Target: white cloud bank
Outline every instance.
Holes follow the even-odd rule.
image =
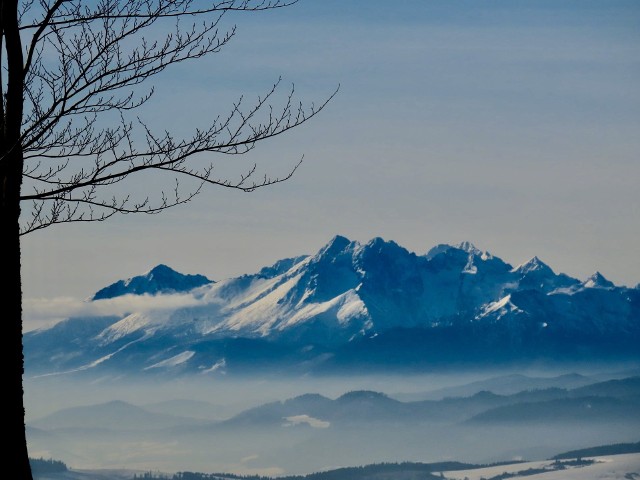
[[[71,317],[86,316],[103,316],[112,315],[123,316],[132,312],[144,312],[178,308],[198,305],[202,302],[190,294],[178,294],[148,295],[124,295],[116,298],[92,301],[82,300],[70,297],[42,298],[25,298],[23,304],[24,332],[51,326],[60,321]]]

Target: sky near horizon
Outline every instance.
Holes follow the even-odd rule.
[[[139,114],[159,127],[185,133],[226,112],[240,94],[250,100],[266,92],[281,75],[283,96],[292,83],[300,101],[321,103],[340,85],[339,92],[322,113],[297,129],[258,146],[241,165],[256,163],[261,174],[284,175],[304,155],[302,166],[288,182],[249,193],[210,187],[188,204],[154,216],[120,216],[103,223],[55,226],[22,238],[22,259],[26,325],[33,302],[74,305],[115,280],[140,274],[162,262],[183,273],[200,273],[216,280],[256,271],[280,258],[315,252],[336,233],[364,242],[379,235],[419,254],[439,243],[469,241],[516,266],[536,255],[556,270],[583,279],[597,270],[616,284],[635,286],[640,280],[640,2],[615,0],[539,1],[302,0],[289,8],[226,19],[238,26],[237,35],[221,53],[176,67],[156,79],[156,96]],[[221,172],[233,172],[226,157],[219,159]],[[153,189],[153,183],[141,178],[135,187]]]

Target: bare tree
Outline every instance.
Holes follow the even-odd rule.
[[[17,450],[11,457],[10,471],[21,472],[23,478],[30,478],[24,423],[21,286],[19,236],[61,223],[103,221],[118,213],[154,214],[189,201],[207,185],[250,191],[289,179],[299,163],[281,177],[258,176],[255,165],[234,178],[215,177],[212,154],[241,155],[252,150],[258,143],[297,127],[321,111],[331,97],[319,105],[304,106],[294,100],[293,87],[279,97],[280,80],[251,103],[239,98],[228,111],[184,139],[164,130],[159,133],[137,115],[138,109],[154,97],[152,79],[170,66],[218,52],[235,36],[235,27],[223,30],[221,20],[231,12],[256,12],[289,6],[298,0],[38,0],[1,0],[0,70],[2,141],[0,148],[0,223],[5,251],[3,269],[7,287],[3,292],[6,322],[10,332],[3,348],[10,410],[6,415],[11,421],[6,435]],[[154,192],[138,191],[141,174],[170,178],[171,187]]]

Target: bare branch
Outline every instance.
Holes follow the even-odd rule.
[[[22,223],[22,235],[60,223],[104,221],[116,214],[144,213],[153,214],[188,202],[206,186],[218,186],[247,192],[288,180],[297,171],[302,159],[281,176],[259,175],[256,164],[229,178],[214,175],[214,155],[235,156],[251,152],[259,142],[273,138],[301,125],[317,115],[337,93],[339,86],[323,103],[306,106],[295,100],[295,87],[281,95],[281,79],[252,102],[241,96],[224,115],[218,115],[206,128],[195,128],[191,135],[183,138],[169,131],[155,131],[135,113],[154,97],[154,86],[146,84],[169,67],[217,53],[229,43],[236,33],[235,25],[223,30],[222,19],[230,12],[255,12],[280,8],[294,4],[298,0],[222,0],[196,4],[193,0],[99,0],[89,5],[79,0],[26,0],[20,18],[30,20],[19,27],[27,40],[23,68],[25,109],[18,143],[24,163],[22,168],[23,190],[20,200],[31,207]],[[158,177],[159,192],[150,195],[132,190],[140,199],[127,192],[127,182],[148,174]],[[192,185],[184,194],[179,178]],[[0,162],[4,162],[11,149],[3,149]],[[170,190],[162,190],[167,181],[175,182]]]
[[[256,12],[281,8],[293,5],[300,0],[280,1],[268,1],[254,2],[250,0],[237,1],[233,0],[214,3],[211,7],[202,9],[190,9],[192,1],[183,1],[159,0],[156,10],[151,11],[152,1],[137,2],[149,5],[149,11],[145,13],[139,11],[135,13],[112,13],[109,9],[97,8],[93,11],[76,9],[73,13],[67,13],[47,22],[46,19],[20,27],[21,30],[39,29],[43,26],[65,26],[102,20],[119,20],[133,18],[137,19],[190,17],[219,12]],[[104,2],[100,5],[106,3],[118,3],[116,2]]]
[[[182,167],[185,160],[199,153],[243,154],[253,148],[256,142],[272,138],[296,127],[318,114],[336,94],[337,90],[319,107],[306,111],[299,105],[296,112],[292,115],[292,93],[288,98],[287,103],[278,117],[270,117],[267,123],[250,124],[250,121],[275,91],[277,83],[270,92],[256,103],[248,112],[240,111],[240,102],[235,104],[232,114],[221,124],[215,124],[206,131],[197,131],[192,140],[176,143],[171,135],[167,133],[162,137],[157,137],[143,124],[147,138],[147,148],[144,152],[128,151],[105,162],[98,162],[92,171],[81,171],[66,182],[60,181],[54,184],[58,187],[50,190],[41,190],[22,196],[22,200],[40,200],[57,197],[62,194],[94,185],[107,185],[139,172],[152,169],[171,172],[200,179],[208,183],[252,191],[259,187],[278,183],[290,177],[297,168],[297,165],[285,178],[253,184],[249,188],[243,187],[246,181],[236,184],[232,182],[214,181],[210,180],[207,175]],[[217,142],[217,135],[226,129],[227,134],[226,142]],[[233,131],[229,126],[235,117],[241,119]],[[125,168],[113,171],[124,164]],[[249,171],[247,178],[252,175]]]

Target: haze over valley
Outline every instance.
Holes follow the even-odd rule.
[[[515,267],[469,243],[437,246],[423,254],[412,253],[393,242],[377,238],[362,244],[337,235],[315,255],[286,258],[255,273],[216,282],[198,274],[184,275],[164,265],[98,290],[87,304],[145,298],[146,309],[102,316],[75,317],[25,335],[28,436],[31,456],[60,459],[77,468],[127,468],[140,470],[254,473],[274,475],[301,474],[338,467],[384,462],[462,460],[481,464],[514,459],[543,460],[558,452],[607,443],[634,442],[640,429],[639,289],[614,285],[598,273],[582,281],[554,271],[537,257]],[[190,304],[176,306],[166,299],[191,297]]]

